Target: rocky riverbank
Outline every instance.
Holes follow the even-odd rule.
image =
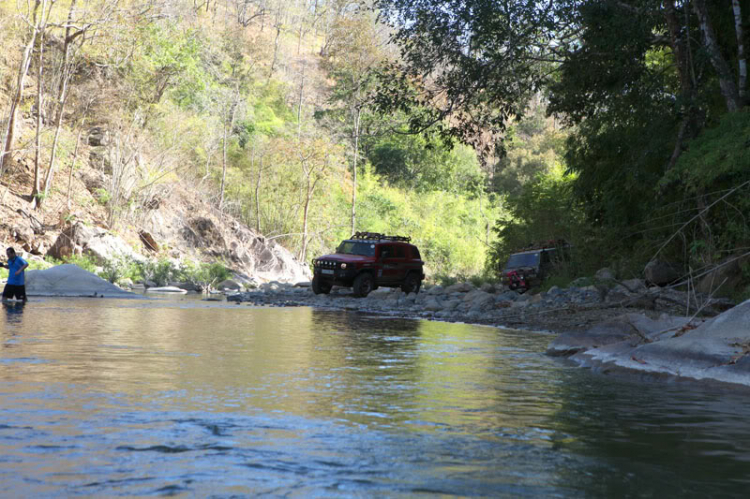
[[[457,322],[463,322],[515,328],[559,332],[584,331],[594,325],[628,312],[639,311],[657,317],[661,314],[685,314],[686,304],[695,312],[695,297],[691,306],[687,293],[659,288],[646,288],[644,281],[635,279],[628,281],[601,280],[591,285],[562,288],[553,287],[547,292],[535,294],[520,294],[505,287],[486,284],[478,288],[467,282],[446,287],[432,286],[416,294],[406,294],[397,289],[380,288],[365,298],[354,298],[348,288],[336,288],[328,295],[314,295],[307,284],[295,286],[273,282],[264,284],[258,288],[228,296],[229,301],[264,306],[306,306],[335,309],[353,310],[398,316]],[[704,299],[701,313],[713,315],[730,306],[725,301]]]

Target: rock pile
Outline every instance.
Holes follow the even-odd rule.
[[[336,288],[328,295],[314,295],[309,288],[273,282],[267,283],[255,289],[228,296],[229,301],[275,306],[308,306],[337,309],[356,310],[409,317],[531,328],[561,329],[553,325],[560,323],[566,330],[584,327],[596,318],[579,322],[576,313],[596,311],[602,320],[634,308],[684,314],[686,305],[694,312],[701,306],[701,312],[709,314],[728,308],[731,304],[705,297],[691,298],[685,293],[657,288],[646,288],[644,281],[636,279],[619,283],[615,281],[596,281],[596,284],[564,288],[553,287],[543,294],[519,294],[503,286],[484,285],[480,289],[467,282],[445,287],[433,286],[417,294],[406,294],[397,289],[380,288],[365,298],[354,298],[348,288]]]

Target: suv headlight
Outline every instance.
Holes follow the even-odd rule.
[[[341,269],[345,269],[347,268],[347,264],[345,263],[341,263],[340,269],[341,267]]]

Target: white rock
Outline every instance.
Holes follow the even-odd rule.
[[[146,289],[146,293],[165,294],[186,294],[189,292],[183,289],[172,286],[166,286],[164,287],[153,287]]]
[[[98,297],[129,298],[138,297],[133,293],[127,292],[93,274],[73,264],[65,264],[42,270],[31,270],[26,272],[26,291],[29,296],[85,297]]]

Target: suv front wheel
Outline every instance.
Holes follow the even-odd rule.
[[[312,282],[312,289],[315,294],[328,294],[331,290],[332,287],[330,283],[326,283],[321,281],[321,280],[318,276],[314,276]]]
[[[401,286],[401,290],[405,293],[413,293],[418,294],[421,287],[421,280],[418,274],[414,272],[410,272],[406,277],[402,285]]]
[[[368,271],[357,276],[354,281],[352,286],[353,290],[353,295],[356,297],[366,297],[374,288],[374,281],[373,277]]]

